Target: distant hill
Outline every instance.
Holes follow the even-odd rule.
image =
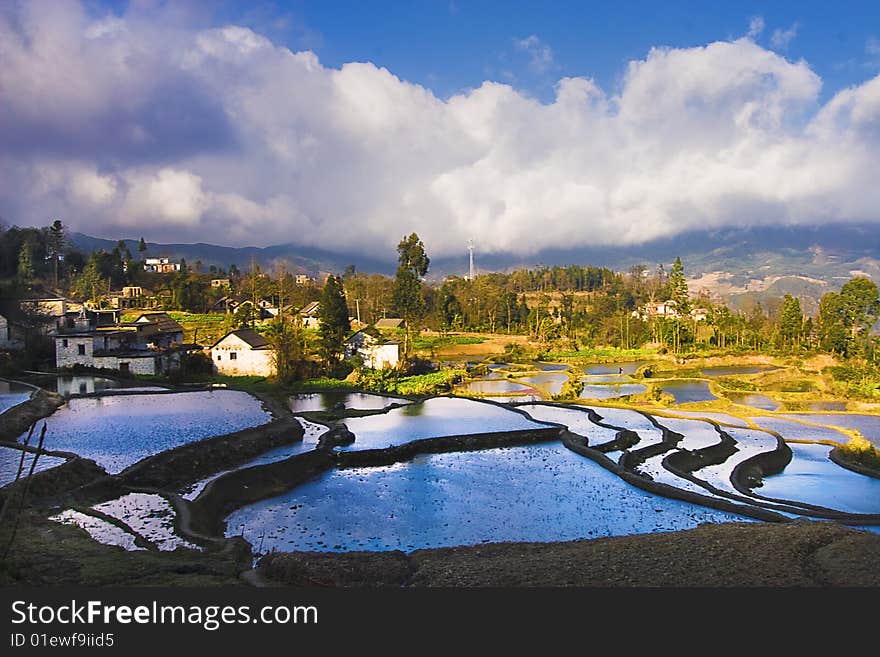
[[[527,257],[504,253],[480,254],[478,243],[475,259],[478,272],[500,271],[545,266],[585,265],[604,266],[617,271],[626,271],[634,265],[645,264],[653,271],[661,264],[668,270],[675,257],[681,257],[693,292],[703,290],[737,307],[747,305],[755,300],[777,299],[787,293],[801,298],[806,312],[813,313],[823,292],[836,289],[855,275],[865,275],[880,283],[880,231],[869,225],[838,225],[823,227],[784,227],[729,229],[711,232],[694,232],[637,246],[583,248],[546,251]],[[289,269],[312,274],[323,272],[340,273],[350,264],[359,271],[392,275],[396,269],[395,252],[391,251],[386,261],[354,253],[334,252],[293,244],[264,247],[227,247],[208,244],[161,244],[148,242],[147,256],[169,258],[175,261],[183,258],[191,265],[200,260],[205,271],[211,265],[228,269],[233,262],[242,271],[249,269],[252,261],[265,269],[272,269],[276,263],[284,261]],[[431,263],[428,278],[436,282],[451,274],[465,275],[468,267],[467,253],[463,247],[461,257],[433,258],[427,245]],[[74,233],[69,236],[72,243],[85,252],[115,248],[116,241]],[[137,257],[138,239],[125,239],[126,246]]]
[[[183,258],[191,266],[197,261],[201,261],[203,270],[207,271],[211,265],[228,270],[233,263],[242,271],[249,270],[252,261],[263,269],[272,269],[276,263],[286,262],[287,270],[314,275],[323,272],[340,273],[349,265],[354,265],[358,271],[392,274],[395,265],[357,254],[333,253],[314,248],[291,244],[262,247],[230,247],[201,243],[188,244],[147,242],[146,257],[166,257],[175,262]],[[111,251],[119,241],[92,237],[81,233],[72,233],[68,236],[71,243],[81,250],[88,253],[102,249]],[[138,258],[139,239],[123,239],[133,257]]]

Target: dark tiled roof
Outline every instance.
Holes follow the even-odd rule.
[[[183,328],[179,323],[173,320],[168,314],[159,312],[161,313],[144,313],[137,319],[145,318],[149,320],[149,322],[158,326],[159,331],[163,332],[172,333],[182,332]]]
[[[227,334],[212,346],[215,346],[221,342],[230,335],[234,335],[248,344],[252,349],[260,349],[269,348],[269,341],[253,329],[238,329]]]

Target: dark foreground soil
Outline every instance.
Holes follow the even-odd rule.
[[[829,522],[707,524],[687,531],[554,543],[508,543],[406,552],[302,553],[277,553],[263,557],[259,570],[266,580],[285,585],[349,587],[700,587],[880,587],[880,536],[871,532],[855,530]]]
[[[505,543],[404,552],[276,553],[265,556],[253,573],[246,543],[232,543],[220,551],[131,552],[94,542],[83,530],[32,516],[23,520],[7,560],[0,565],[0,586],[181,586],[196,587],[265,585],[307,587],[642,587],[839,587],[880,587],[880,535],[825,522],[707,524],[687,531],[553,543]],[[0,546],[6,547],[9,533],[0,530]]]

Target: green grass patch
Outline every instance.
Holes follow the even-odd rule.
[[[462,336],[448,335],[446,336],[421,336],[413,338],[412,344],[414,349],[419,350],[429,350],[444,346],[479,344],[485,342],[487,338],[472,336]]]
[[[586,349],[563,351],[552,351],[542,356],[548,360],[572,360],[590,362],[638,360],[652,358],[657,355],[657,349],[584,348]]]

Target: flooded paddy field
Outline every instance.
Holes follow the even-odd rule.
[[[26,451],[0,445],[0,486],[4,486],[15,480],[24,454],[24,461],[20,471],[22,477],[27,476],[33,464],[34,454]],[[34,469],[34,473],[46,470],[64,463],[67,459],[41,454],[37,459]],[[35,438],[31,440],[35,443]]]
[[[622,383],[618,384],[605,384],[585,385],[579,397],[582,399],[597,399],[597,400],[617,398],[630,395],[641,394],[647,391],[647,387],[641,384],[633,383]]]
[[[297,413],[313,411],[327,411],[336,408],[340,405],[346,409],[361,410],[381,410],[395,404],[409,404],[410,400],[404,398],[364,393],[356,393],[344,391],[327,391],[318,393],[303,393],[292,395],[289,399],[289,407],[292,412]]]
[[[12,381],[0,380],[0,414],[1,414],[13,407],[28,400],[35,389]]]
[[[378,449],[402,444],[425,438],[516,431],[546,428],[547,425],[536,423],[523,414],[502,406],[465,398],[435,397],[427,400],[391,410],[384,414],[345,419],[345,424],[355,436],[355,442],[340,449]]]
[[[266,423],[271,420],[271,416],[258,399],[244,392],[231,389],[154,395],[146,394],[72,399],[45,420],[47,429],[44,447],[50,450],[70,452],[95,461],[110,472],[115,473],[146,457],[184,444]]]
[[[302,418],[297,418],[298,422],[303,426],[304,432],[302,440],[275,448],[267,451],[238,467],[239,470],[283,460],[313,450],[317,447],[319,438],[328,430],[327,426],[309,421]],[[194,500],[210,482],[231,471],[232,470],[223,470],[189,486],[180,491],[181,497],[188,500]]]
[[[161,551],[170,551],[182,547],[198,550],[202,549],[177,535],[174,528],[175,511],[169,502],[160,495],[144,493],[130,493],[117,499],[96,505],[92,508],[96,511],[119,520],[136,533],[148,540]]]
[[[240,534],[262,550],[404,550],[505,541],[554,541],[686,529],[704,522],[748,521],[745,517],[654,495],[628,485],[612,473],[556,443],[426,455],[406,463],[377,467],[332,470],[284,495],[240,509],[227,518],[227,536]]]
[[[727,392],[723,394],[734,403],[764,410],[774,411],[780,408],[780,404],[765,395],[753,393]]]
[[[674,382],[659,384],[660,389],[664,392],[671,394],[674,398],[676,404],[706,401],[717,399],[715,395],[710,392],[709,385],[707,381],[676,381]]]
[[[786,414],[781,417],[835,427],[839,427],[857,430],[863,437],[876,445],[880,445],[880,416],[872,415],[835,413],[819,414],[799,413],[797,414]]]
[[[108,545],[117,546],[129,551],[145,550],[146,548],[138,545],[133,534],[105,520],[72,509],[68,509],[60,513],[49,517],[48,519],[56,522],[78,526],[87,532],[95,541]]]
[[[755,491],[763,497],[796,501],[825,507],[848,513],[880,514],[880,479],[859,474],[839,466],[828,458],[831,447],[826,445],[790,443],[793,454],[793,460],[782,473],[764,478],[763,486]]]

